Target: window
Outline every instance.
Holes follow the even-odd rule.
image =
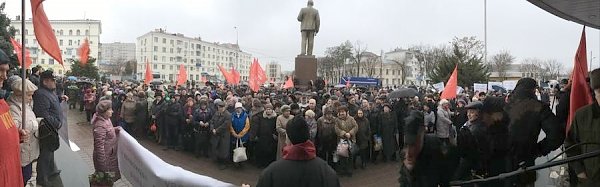
[[[54,59],[50,58],[49,57],[48,61],[50,65],[53,65],[54,63]]]
[[[190,75],[189,78],[191,81],[193,79],[193,75]]]
[[[166,44],[166,38],[163,38],[162,41],[163,44]]]
[[[60,30],[59,32],[59,36],[60,34],[62,37],[63,33],[63,30]]]
[[[180,54],[181,52],[181,48],[177,48],[177,53]]]
[[[165,62],[166,61],[166,57],[164,56],[162,56],[162,62]]]
[[[162,69],[164,70],[165,69],[165,65],[162,65]]]
[[[170,70],[173,70],[173,65],[171,65],[169,66]]]
[[[82,35],[81,34],[80,30],[76,30],[76,35],[78,36]]]
[[[25,39],[25,44],[28,44],[28,39]]]
[[[157,64],[154,64],[153,67],[153,69],[157,69],[158,65],[157,67]]]
[[[170,48],[170,53],[173,53],[174,49],[173,51],[173,48]]]
[[[158,60],[158,56],[156,55],[154,55],[153,60],[156,61]]]
[[[72,48],[67,48],[67,52],[66,50],[67,55],[71,55],[72,53]]]
[[[68,44],[69,43],[68,45],[71,46],[72,44],[72,40],[69,40]]]
[[[386,75],[389,75],[389,69],[386,69]],[[387,83],[387,78],[386,80],[386,85]]]
[[[154,37],[154,42],[158,42],[158,37]]]
[[[154,46],[153,48],[154,52],[158,52],[158,46]]]
[[[73,35],[73,31],[71,30],[69,30],[69,35]]]
[[[172,57],[171,56],[169,61],[172,62],[173,62],[174,58]]]
[[[88,35],[90,35],[90,31],[87,29],[86,28],[85,33],[86,37]]]
[[[162,50],[163,53],[166,53],[166,47],[163,47]]]
[[[200,75],[196,74],[196,79],[194,80],[199,80],[199,76]]]
[[[174,40],[170,40],[170,44],[174,44]]]
[[[181,45],[182,43],[182,41],[181,40],[177,40],[177,45]]]
[[[25,29],[25,35],[28,35],[28,29]]]

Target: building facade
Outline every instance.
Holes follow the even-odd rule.
[[[57,39],[57,41],[62,53],[64,68],[58,62],[43,51],[37,42],[33,28],[32,21],[31,19],[25,21],[25,45],[30,51],[33,66],[41,65],[45,69],[53,69],[56,74],[63,75],[70,70],[71,63],[70,63],[69,59],[79,59],[78,49],[87,37],[89,41],[90,51],[90,57],[97,58],[99,57],[99,48],[101,29],[101,20],[95,20],[85,19],[77,20],[49,20]],[[19,17],[16,19],[11,21],[10,25],[16,29],[15,40],[21,42],[21,21]],[[97,61],[94,65],[98,65]]]
[[[137,75],[138,79],[143,79],[145,75],[146,62],[150,64],[153,75],[166,82],[171,82],[176,80],[180,65],[183,64],[186,69],[190,81],[200,81],[204,75],[208,80],[218,82],[224,82],[224,78],[218,67],[219,64],[229,71],[234,67],[240,74],[240,79],[242,83],[247,82],[249,75],[249,70],[252,59],[251,54],[241,51],[238,45],[234,44],[212,42],[204,41],[198,37],[194,38],[185,36],[179,33],[168,33],[162,29],[156,29],[137,38],[136,45]]]
[[[266,69],[265,71],[267,76],[269,80],[269,82],[282,82],[282,73],[281,66],[279,63],[275,62],[271,62],[266,65]]]
[[[113,62],[126,61],[135,60],[136,58],[135,51],[136,47],[136,43],[127,43],[116,42],[112,43],[101,43],[100,46],[99,61],[107,62],[111,63]]]

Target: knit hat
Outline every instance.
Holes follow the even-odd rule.
[[[100,114],[101,114],[107,111],[112,108],[112,101],[108,100],[102,100],[97,104],[96,108],[96,112]]]
[[[243,110],[243,104],[239,102],[236,102],[234,106],[236,107],[233,107],[237,109],[238,108],[242,108]]]
[[[600,89],[600,68],[593,70],[590,74],[590,81],[591,87],[593,90]]]
[[[13,81],[12,80],[11,86],[10,84],[12,90],[17,93],[32,92],[36,91],[38,88],[37,86],[33,84],[30,80],[26,79],[25,80],[25,91],[22,90],[22,86],[23,84],[22,79],[17,79]]]
[[[281,110],[282,112],[287,111],[289,111],[291,109],[289,105],[283,105],[282,107],[281,105]]]
[[[300,107],[297,103],[293,103],[290,105],[290,109],[293,110],[299,110],[300,108]]]
[[[309,132],[308,125],[304,118],[300,116],[298,116],[293,118],[290,122],[288,122],[286,129],[287,136],[292,144],[298,144],[306,142],[309,138],[310,136]]]

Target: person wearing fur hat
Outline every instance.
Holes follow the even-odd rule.
[[[291,107],[287,105],[283,105],[282,107],[281,105],[281,110],[282,114],[277,117],[276,124],[276,129],[278,133],[278,139],[277,156],[277,160],[281,159],[282,153],[281,151],[286,144],[286,128],[288,121],[292,119],[295,115],[291,115]]]
[[[209,155],[210,149],[210,130],[209,123],[214,113],[214,111],[208,107],[208,103],[204,100],[200,100],[198,103],[198,108],[194,111],[192,123],[194,127],[195,147],[195,157],[204,156],[206,159]]]
[[[509,135],[508,139],[510,148],[510,161],[511,169],[514,170],[524,167],[533,166],[537,157],[543,156],[558,148],[563,144],[565,137],[565,128],[552,111],[549,106],[538,100],[535,94],[537,83],[534,79],[528,78],[521,78],[518,82],[505,108],[510,119],[509,128]],[[509,179],[512,184],[521,185],[533,185],[536,180],[536,172],[528,172],[513,178]],[[546,135],[544,139],[539,142],[538,137],[542,129]],[[526,165],[522,165],[523,161]]]
[[[268,166],[271,162],[275,161],[276,157],[277,141],[277,136],[276,125],[277,115],[274,110],[273,105],[267,103],[264,107],[264,111],[260,113],[255,115],[256,118],[253,117],[252,128],[253,128],[256,142],[255,149],[256,160],[258,168],[263,168]]]
[[[112,102],[108,100],[100,101],[96,107],[96,112],[92,118],[94,145],[93,155],[93,159],[94,167],[96,172],[115,172],[117,181],[120,177],[117,155],[117,142],[118,134],[120,131],[120,127],[113,127],[111,120],[110,120],[113,113]]]
[[[309,139],[309,129],[303,117],[299,116],[292,119],[286,127],[288,134],[287,141],[291,143],[284,147],[282,159],[271,164],[260,174],[256,187],[278,187],[282,186],[289,187],[336,187],[340,186],[339,180],[334,170],[323,160],[316,156],[316,149],[314,145]]]
[[[600,68],[593,70],[590,74],[590,78],[591,88],[594,94],[594,98],[592,103],[577,110],[577,111],[573,120],[565,142],[565,147],[584,142],[600,142],[600,138],[597,133],[600,129],[600,108]],[[574,171],[578,179],[570,179],[572,180],[576,180],[579,185],[584,186],[597,186],[600,182],[600,158],[596,157],[569,163],[569,165]],[[569,157],[591,152],[597,150],[598,146],[595,145],[591,146],[587,146],[577,147],[566,152]]]
[[[13,92],[6,101],[10,106],[10,113],[15,123],[19,129],[25,129],[31,134],[38,135],[38,122],[31,107],[33,94],[38,87],[29,80],[25,78],[25,90],[22,89],[23,82],[21,78],[19,78],[12,82],[10,86]],[[22,167],[23,178],[24,184],[32,177],[32,162],[39,157],[39,140],[33,136],[29,136],[29,138],[21,143],[21,161],[20,163]],[[26,113],[27,122],[24,128],[22,121],[22,113],[24,109]],[[26,104],[22,107],[22,98],[25,94]]]
[[[315,138],[315,142],[317,149],[317,155],[322,159],[332,166],[334,165],[333,159],[333,155],[336,150],[338,141],[338,137],[336,133],[336,126],[341,123],[339,119],[335,117],[335,110],[328,106],[325,110],[324,116],[317,120],[317,133]]]

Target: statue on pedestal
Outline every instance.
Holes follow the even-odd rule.
[[[314,42],[314,36],[319,32],[320,22],[319,14],[317,9],[313,8],[314,3],[312,0],[308,0],[307,7],[301,9],[297,19],[301,24],[302,42],[301,46],[302,46],[300,55],[312,55]]]

